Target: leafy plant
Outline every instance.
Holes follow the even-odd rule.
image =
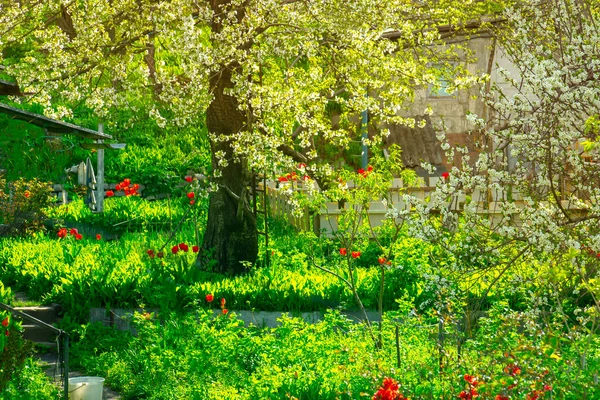
[[[19,179],[10,183],[7,188],[7,181],[0,174],[0,223],[5,225],[0,228],[0,234],[13,234],[24,235],[42,229],[45,218],[44,209],[49,206],[52,200],[49,191],[50,191],[49,184],[36,179],[29,180]]]

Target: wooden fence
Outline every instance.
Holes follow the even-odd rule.
[[[319,213],[310,214],[306,208],[301,216],[295,216],[287,194],[277,189],[275,183],[270,183],[266,186],[271,215],[285,218],[290,224],[300,230],[312,230],[318,234],[322,232],[329,236],[338,229],[337,218],[344,210],[339,208],[337,203],[331,202]],[[501,221],[503,217],[502,211],[507,202],[514,204],[518,209],[524,206],[523,198],[519,193],[508,188],[492,189],[485,192],[476,191],[470,194],[469,199],[471,205],[476,206],[476,212],[480,215],[485,215],[494,220]],[[444,178],[434,177],[425,177],[420,187],[404,187],[400,179],[395,179],[390,190],[390,199],[398,210],[405,210],[409,207],[403,199],[403,194],[408,194],[422,201],[433,195],[438,181]],[[389,209],[380,201],[374,201],[369,204],[368,214],[370,222],[374,227],[382,224]],[[444,202],[449,210],[457,213],[463,211],[468,196],[464,195],[452,196],[451,200]],[[565,200],[560,203],[565,210],[582,211],[573,206],[571,202]],[[294,191],[300,191],[306,190],[301,183],[294,182]],[[348,187],[352,187],[350,182]]]

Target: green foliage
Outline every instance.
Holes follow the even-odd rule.
[[[363,327],[353,324],[334,313],[328,315],[325,322],[312,325],[295,318],[282,317],[280,327],[272,329],[245,328],[235,317],[214,316],[202,310],[190,315],[162,315],[158,318],[141,315],[135,317],[137,337],[111,332],[105,328],[91,325],[85,328],[80,342],[74,346],[73,354],[86,370],[106,376],[108,384],[119,389],[125,398],[173,399],[279,399],[292,396],[299,399],[356,399],[362,392],[371,392],[376,379],[385,371],[389,371],[390,365],[384,358],[376,357],[365,340]]]
[[[205,128],[193,128],[182,130],[172,127],[163,131],[156,127],[149,127],[144,123],[140,126],[135,125],[123,138],[127,144],[126,148],[117,152],[105,153],[106,161],[106,181],[118,181],[123,177],[128,177],[134,181],[145,185],[144,194],[148,195],[164,193],[173,193],[182,181],[182,177],[191,172],[208,174],[211,170],[211,158]]]
[[[12,296],[12,291],[10,287],[6,287],[0,279],[0,302],[3,303],[8,304],[12,300],[13,294]]]
[[[30,180],[20,179],[11,183],[7,187],[5,178],[0,174],[0,223],[5,225],[0,231],[3,234],[11,234],[24,235],[42,229],[45,216],[44,210],[51,203],[52,199],[49,193],[49,184],[34,178]]]
[[[59,224],[65,224],[69,226],[76,225],[80,227],[86,227],[91,235],[94,229],[105,230],[111,234],[139,231],[162,231],[170,228],[178,223],[184,216],[190,207],[189,202],[177,198],[157,200],[150,202],[136,196],[124,196],[105,199],[105,209],[103,213],[93,213],[82,200],[77,200],[65,205],[50,208],[46,210],[48,217],[53,219]],[[194,206],[191,214],[187,214],[189,220],[194,216],[202,222],[206,219],[207,206],[205,202],[199,201]]]
[[[596,149],[598,146],[600,131],[600,116],[596,115],[592,115],[586,120],[585,125],[585,132],[587,136],[591,138],[582,142],[583,147],[586,152],[590,152]]]
[[[437,323],[431,324],[413,312],[410,301],[402,301],[400,311],[386,316],[383,347],[377,350],[369,339],[363,324],[353,324],[336,312],[328,313],[323,321],[311,325],[297,318],[283,317],[276,328],[244,327],[234,314],[216,316],[202,308],[191,314],[155,313],[136,314],[133,318],[136,336],[95,324],[81,327],[81,341],[74,345],[72,354],[78,365],[89,373],[105,376],[108,384],[121,391],[125,399],[141,398],[156,399],[277,399],[286,398],[309,399],[344,399],[371,398],[382,377],[389,376],[399,381],[401,393],[410,398],[455,398],[470,387],[463,376],[472,376],[478,381],[477,390],[483,398],[494,398],[499,394],[521,399],[537,391],[541,398],[596,399],[597,389],[593,382],[598,363],[597,339],[589,340],[577,333],[578,340],[566,339],[576,332],[564,333],[557,325],[538,322],[529,314],[515,314],[502,306],[494,308],[488,318],[484,319],[477,337],[462,347],[459,354],[450,345],[456,332],[448,331],[443,366],[439,362],[439,347],[437,341]],[[395,344],[396,326],[399,340],[397,349]],[[395,361],[399,350],[400,364]]]
[[[229,277],[200,271],[195,265],[195,252],[171,254],[170,245],[164,251],[166,257],[152,259],[145,253],[149,248],[157,252],[164,240],[156,233],[137,233],[125,234],[117,241],[96,240],[93,236],[85,235],[81,241],[70,235],[60,240],[53,231],[47,236],[40,236],[27,239],[4,241],[0,249],[0,270],[3,281],[17,290],[26,291],[31,298],[62,304],[66,311],[79,318],[86,316],[90,307],[135,307],[142,304],[148,307],[164,309],[175,308],[204,301],[204,296],[209,293],[228,298],[232,309],[245,309],[311,311],[342,306],[352,308],[356,307],[351,293],[334,277],[317,270],[308,268],[306,256],[298,252],[276,251],[271,268],[258,268],[241,277]],[[414,294],[414,281],[399,268],[390,273],[390,279],[386,287],[387,300],[384,304],[386,309],[394,308],[394,300],[407,291]],[[358,289],[364,296],[368,308],[377,306],[371,290],[380,284],[377,269],[361,268],[357,270]],[[190,226],[174,238],[173,243],[192,243],[193,231]]]
[[[24,341],[20,334],[22,330],[19,322],[15,321],[11,315],[3,310],[0,314],[0,319],[2,323],[0,329],[0,393],[4,390],[13,377],[21,374],[26,358],[31,355],[33,346],[31,342]]]
[[[60,225],[52,227],[48,234],[4,241],[0,249],[0,268],[2,280],[17,290],[26,291],[31,298],[49,302],[59,302],[75,320],[86,317],[90,307],[135,307],[140,305],[160,309],[171,309],[204,302],[204,296],[209,293],[228,298],[231,309],[249,309],[303,311],[323,310],[332,307],[344,307],[353,308],[357,306],[351,292],[334,277],[312,268],[308,257],[300,249],[312,246],[315,239],[304,234],[298,235],[278,223],[273,223],[275,229],[271,233],[271,266],[267,268],[252,268],[246,276],[229,277],[200,271],[196,264],[195,252],[171,254],[171,246],[181,243],[188,243],[190,248],[198,244],[194,225],[187,221],[169,243],[163,242],[170,236],[160,228],[174,225],[191,208],[186,200],[166,200],[149,202],[136,197],[107,198],[105,214],[94,214],[80,201],[48,209],[49,216],[70,227],[76,227],[82,236],[81,240],[65,232],[65,239],[57,236]],[[383,305],[385,309],[395,308],[394,300],[408,292],[411,296],[418,294],[414,275],[424,260],[416,256],[421,245],[418,241],[406,238],[395,251],[403,262],[389,273],[389,279],[385,286],[386,299]],[[378,305],[371,291],[380,285],[379,271],[366,264],[356,270],[359,293],[364,296],[366,305],[373,308]],[[200,202],[192,207],[192,214],[201,222],[205,217],[205,203]],[[332,258],[329,267],[342,273],[337,258]],[[152,258],[147,254],[148,250],[164,253],[164,258]],[[115,232],[122,235],[116,240]]]
[[[525,398],[537,392],[541,398],[594,399],[600,395],[597,384],[597,372],[600,365],[599,339],[596,334],[587,332],[579,327],[565,328],[565,322],[558,313],[544,315],[532,310],[525,312],[516,312],[509,309],[506,303],[499,303],[491,309],[489,315],[481,320],[481,327],[473,341],[468,341],[464,360],[465,372],[481,377],[483,384],[477,389],[482,395],[491,397],[500,394],[514,398]]]
[[[63,170],[86,159],[90,151],[83,150],[78,144],[83,140],[69,135],[50,137],[43,129],[0,113],[0,170],[4,169],[6,172],[5,176],[10,182],[21,178],[26,179],[32,179],[36,178],[42,181],[64,182],[66,177]],[[42,108],[36,105],[21,104],[17,106],[33,113],[42,113]]]
[[[36,358],[30,357],[25,360],[23,367],[18,374],[14,374],[11,379],[7,384],[2,393],[2,399],[7,400],[56,400],[61,398],[61,394],[58,389],[50,380],[42,370],[38,364]]]
[[[211,170],[211,155],[204,124],[184,129],[171,126],[164,129],[158,127],[154,121],[134,115],[125,111],[112,113],[109,122],[109,133],[116,139],[127,144],[125,149],[117,151],[105,151],[105,182],[117,182],[126,177],[146,186],[145,195],[172,193],[181,182],[181,178],[190,172],[208,174]],[[96,152],[82,149],[79,145],[87,140],[67,135],[49,137],[41,128],[0,114],[0,170],[4,169],[6,178],[11,181],[21,178],[72,184],[73,177],[65,174],[64,170],[83,161],[89,157],[96,163]],[[99,118],[86,108],[78,108],[72,121],[85,127],[96,129]],[[38,105],[11,104],[27,111],[43,114],[43,109]]]

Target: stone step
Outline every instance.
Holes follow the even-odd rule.
[[[37,353],[46,353],[53,354],[57,352],[58,350],[58,346],[56,341],[52,341],[54,342],[36,342],[35,344],[35,348]]]
[[[23,332],[23,338],[32,341],[36,343],[53,343],[56,339],[56,333],[52,331],[47,328],[32,324],[22,324]]]
[[[44,344],[47,343],[54,343],[56,340],[56,333],[46,327],[38,325],[32,321],[24,318],[20,318],[18,315],[14,317],[21,321],[21,325],[23,329],[23,337],[36,343]],[[56,324],[59,320],[58,312],[60,308],[56,305],[52,305],[50,306],[29,306],[15,307],[15,310],[19,311],[37,319],[47,324],[52,325]]]
[[[15,307],[15,309],[31,316],[49,324],[57,323],[58,319],[58,311],[59,307],[55,305],[50,306],[35,306]],[[30,324],[31,322],[27,321],[23,321],[23,324]]]

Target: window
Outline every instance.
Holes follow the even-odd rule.
[[[436,70],[437,80],[435,84],[428,84],[427,94],[429,98],[450,98],[455,95],[455,91],[449,92],[454,74],[454,66],[450,64],[436,64],[431,67]]]

